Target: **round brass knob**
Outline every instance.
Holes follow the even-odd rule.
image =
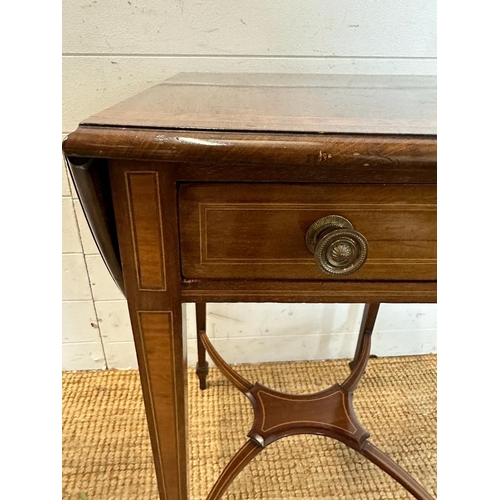
[[[308,248],[314,255],[317,264],[325,273],[336,275],[347,275],[354,272],[361,267],[367,258],[368,244],[364,236],[360,233],[354,230],[350,221],[343,217],[336,215],[331,215],[322,218],[314,222],[309,228],[306,234],[306,244]]]

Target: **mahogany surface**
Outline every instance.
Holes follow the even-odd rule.
[[[339,278],[327,275],[319,269],[304,243],[304,235],[311,224],[325,214],[341,214],[352,222],[356,229],[369,240],[369,258],[359,271],[345,277],[346,280],[404,280],[427,281],[436,279],[436,186],[422,185],[357,185],[309,184],[305,185],[275,184],[224,184],[216,183],[190,184],[180,186],[179,199],[182,271],[184,278],[229,278],[299,279],[322,280]]]
[[[186,344],[181,307],[183,302],[197,302],[200,387],[205,387],[208,370],[204,349],[239,389],[255,398],[256,421],[250,438],[225,469],[208,498],[219,499],[235,477],[270,441],[295,433],[322,431],[352,447],[386,471],[420,500],[431,499],[419,483],[373,445],[355,417],[350,400],[368,360],[371,334],[380,302],[436,302],[436,166],[435,77],[328,75],[182,74],[85,120],[64,142],[63,149],[92,232],[110,272],[126,294],[134,336],[161,500],[187,500]],[[366,309],[349,378],[331,388],[322,407],[312,394],[277,405],[282,395],[256,384],[252,389],[210,348],[205,331],[205,303],[217,301],[258,302],[342,302],[373,303]],[[347,217],[368,243],[368,259],[357,271],[345,276],[330,275],[319,269],[303,241],[309,225],[316,219],[329,215]],[[298,426],[292,412],[306,420],[314,413],[320,419],[314,424]],[[267,429],[270,421],[279,433]],[[334,432],[335,424],[345,430]]]
[[[132,123],[141,127],[245,131],[353,133],[390,134],[414,134],[435,135],[436,78],[432,76],[294,75],[262,74],[245,75],[237,74],[210,75],[187,73],[176,76],[121,103],[82,121],[87,125],[128,126]]]

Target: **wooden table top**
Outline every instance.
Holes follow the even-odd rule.
[[[285,174],[276,168],[292,168],[297,181],[328,179],[344,182],[435,182],[437,154],[436,119],[436,78],[431,76],[329,75],[182,73],[87,119],[64,141],[63,149],[68,157],[147,160],[183,163],[185,180],[199,176],[202,168],[222,168],[224,164],[232,168],[220,172],[221,178],[237,172],[237,165],[244,169],[245,179],[276,180],[285,177],[291,181],[290,170]]]
[[[205,131],[225,131],[279,133],[324,133],[428,135],[436,135],[436,76],[327,75],[273,74],[237,74],[181,73],[170,79],[83,121],[81,125],[137,128],[186,129]]]

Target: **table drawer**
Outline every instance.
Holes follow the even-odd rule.
[[[342,185],[207,184],[182,184],[179,189],[180,232],[182,271],[184,278],[209,278],[343,280],[436,280],[436,187],[432,185]],[[315,256],[306,244],[306,233],[315,221],[331,215],[346,219],[352,224],[355,239],[346,233],[346,241],[328,247],[341,272],[334,274],[321,268],[321,257]],[[337,258],[340,251],[340,260],[347,258],[342,252],[349,252],[350,240],[356,249],[357,264],[343,272]],[[328,239],[330,232],[319,229],[319,238]]]

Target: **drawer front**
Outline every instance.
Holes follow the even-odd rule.
[[[200,278],[346,280],[436,280],[436,187],[432,185],[354,185],[212,184],[182,184],[179,189],[179,200],[182,271],[184,278]],[[337,215],[349,220],[356,232],[361,234],[367,246],[366,260],[359,268],[347,275],[333,275],[322,270],[306,244],[305,236],[308,229],[315,221],[329,215]]]

